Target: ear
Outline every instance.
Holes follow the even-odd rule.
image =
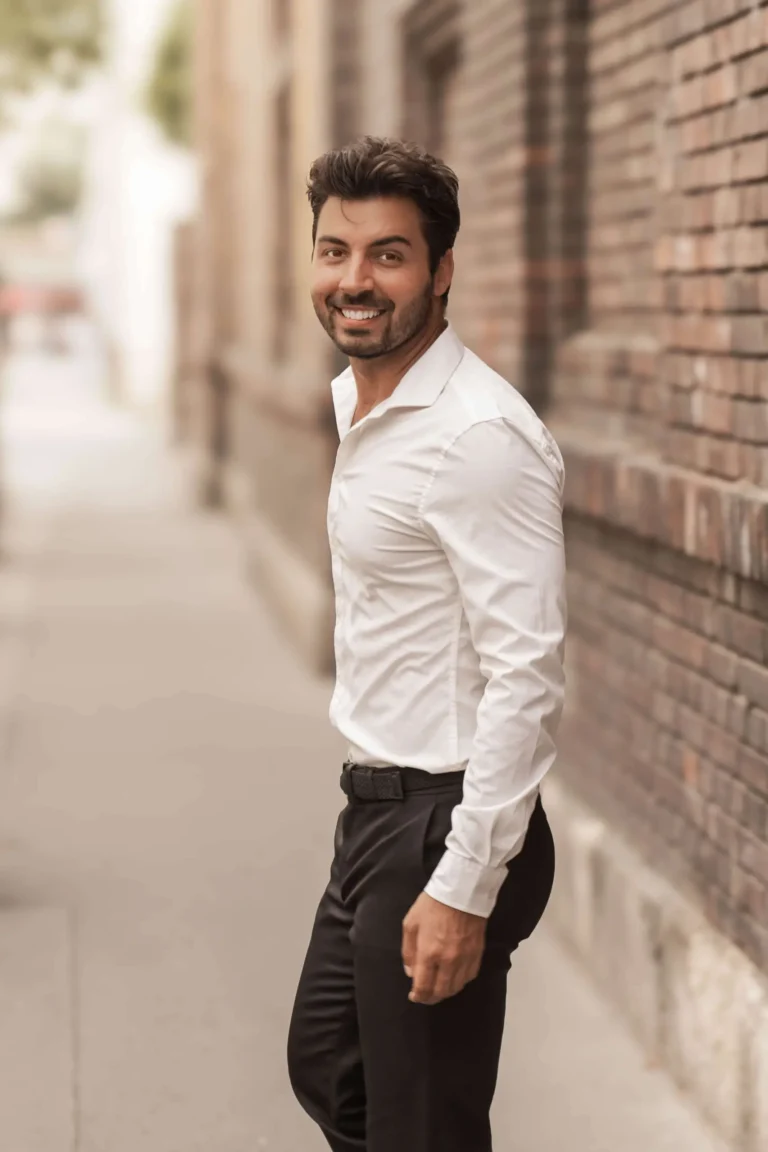
[[[453,249],[447,251],[441,259],[435,274],[433,293],[436,297],[442,297],[450,287],[452,282],[454,271],[454,260]]]

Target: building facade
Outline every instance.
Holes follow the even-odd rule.
[[[148,115],[144,94],[162,29],[177,0],[107,0],[103,10],[108,31],[105,69],[85,95],[89,105],[90,142],[80,226],[81,275],[91,317],[95,320],[109,368],[109,387],[114,399],[165,421],[175,355],[174,337],[172,244],[175,226],[196,208],[197,176],[193,157],[166,142]]]
[[[205,173],[204,209],[195,225],[195,354],[180,383],[202,496],[231,505],[242,526],[249,564],[314,664],[330,665],[332,609],[325,537],[325,502],[336,443],[327,382],[341,366],[312,314],[307,285],[311,220],[303,188],[313,156],[362,132],[413,137],[442,155],[460,175],[463,220],[449,314],[463,340],[522,391],[546,419],[565,455],[570,617],[568,702],[558,780],[584,819],[562,856],[572,934],[633,1015],[627,970],[644,982],[642,1032],[740,1148],[768,1142],[768,1040],[757,1057],[755,1011],[727,1017],[741,1058],[701,1064],[692,1035],[705,1027],[712,1001],[694,994],[696,965],[706,989],[738,969],[733,1003],[755,994],[768,1021],[762,978],[768,971],[768,54],[768,7],[753,0],[252,0],[198,0],[198,137]],[[612,905],[614,836],[651,876],[641,896],[626,889]],[[689,909],[695,931],[658,904],[656,881]],[[688,1038],[670,1040],[679,999],[686,1003]],[[699,965],[695,941],[717,941]]]

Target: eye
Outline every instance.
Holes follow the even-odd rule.
[[[400,253],[392,251],[394,252],[385,252],[380,255],[380,260],[385,263],[402,263],[402,257]]]
[[[329,248],[322,251],[323,258],[334,259],[341,258],[343,255],[343,251],[337,248]]]

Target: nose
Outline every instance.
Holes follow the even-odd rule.
[[[351,256],[345,263],[339,285],[340,291],[350,296],[360,294],[367,291],[371,291],[374,285],[369,262],[365,257]]]

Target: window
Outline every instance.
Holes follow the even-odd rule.
[[[404,24],[405,103],[403,133],[406,138],[414,139],[449,163],[447,133],[450,118],[448,113],[460,63],[459,7],[455,0],[420,0],[409,13]]]
[[[424,142],[427,149],[435,155],[444,157],[446,146],[447,110],[450,104],[451,93],[458,71],[458,45],[454,42],[446,47],[441,53],[426,62],[424,100],[425,105]]]

